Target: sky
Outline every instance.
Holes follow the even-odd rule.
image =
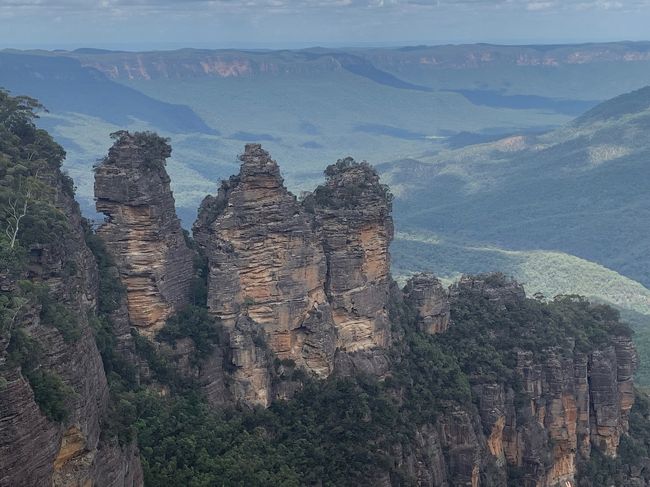
[[[0,0],[0,48],[19,48],[70,49],[80,47],[137,50],[189,47],[294,48],[320,45],[325,46],[402,45],[487,42],[512,44],[555,43],[650,39],[650,0]]]

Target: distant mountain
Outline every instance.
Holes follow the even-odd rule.
[[[16,94],[27,94],[37,98],[52,112],[73,112],[92,116],[117,125],[125,125],[136,119],[168,132],[193,132],[209,134],[217,132],[210,127],[188,107],[156,100],[132,88],[126,87],[109,79],[102,73],[94,69],[82,66],[78,60],[62,56],[0,52],[0,86],[10,90]]]
[[[478,243],[516,250],[558,250],[602,264],[650,287],[650,242],[647,223],[650,219],[650,197],[648,192],[650,179],[650,86],[613,99],[599,105],[563,128],[538,136],[515,136],[497,141],[383,165],[384,177],[397,194],[396,219],[402,229],[417,232],[431,232],[452,241]]]
[[[78,59],[85,65],[95,67],[114,79],[141,79],[215,77],[262,76],[320,72],[341,69],[347,69],[371,77],[382,71],[409,73],[414,69],[423,70],[474,69],[484,67],[561,67],[602,63],[650,61],[650,42],[616,42],[570,45],[515,45],[511,46],[482,44],[405,47],[401,48],[353,48],[331,49],[317,48],[278,51],[262,50],[255,51],[228,49],[217,50],[199,49],[183,49],[172,51],[133,52],[90,49],[80,49],[64,54]]]

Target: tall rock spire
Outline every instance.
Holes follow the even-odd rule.
[[[129,315],[132,324],[141,328],[144,334],[151,335],[161,328],[172,313],[189,302],[189,289],[192,276],[192,255],[185,242],[179,220],[176,215],[169,177],[165,169],[165,159],[171,155],[171,149],[166,140],[150,133],[137,133],[119,132],[114,135],[116,139],[107,156],[95,169],[95,194],[97,211],[106,214],[106,221],[98,230],[98,234],[104,239],[117,264],[122,282],[126,289]]]
[[[323,245],[327,257],[328,273],[326,288],[338,333],[338,348],[349,352],[387,346],[390,341],[387,306],[389,289],[391,283],[389,246],[393,236],[393,224],[391,215],[392,199],[387,187],[379,183],[379,177],[374,169],[366,162],[358,163],[347,157],[328,167],[325,172],[328,179],[324,185],[319,186],[305,204],[312,207],[322,231]]]
[[[335,349],[335,335],[330,308],[325,292],[326,262],[319,236],[315,230],[311,216],[304,211],[294,196],[285,187],[277,164],[259,144],[248,144],[240,157],[241,163],[240,174],[223,183],[216,197],[208,196],[202,203],[194,230],[195,239],[205,251],[209,262],[208,305],[212,313],[222,319],[225,325],[232,328],[240,315],[245,315],[264,328],[270,349],[281,359],[290,359],[319,376],[326,376],[330,373]]]

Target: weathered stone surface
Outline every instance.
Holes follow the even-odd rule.
[[[450,484],[454,486],[478,487],[480,482],[481,464],[481,443],[474,427],[471,414],[461,408],[455,408],[439,418],[436,426],[442,446],[446,453],[447,467],[450,475],[449,480]]]
[[[185,242],[175,210],[169,179],[164,167],[166,157],[170,155],[171,149],[164,140],[152,134],[121,132],[108,155],[95,169],[95,193],[97,210],[107,216],[105,223],[98,229],[98,233],[104,240],[109,251],[116,261],[121,279],[127,291],[128,313],[132,325],[138,326],[145,335],[151,336],[163,326],[167,318],[176,310],[188,303],[190,282],[192,278],[192,256]]]
[[[209,286],[208,307],[228,327],[232,328],[239,317],[244,314],[263,327],[270,349],[281,359],[289,359],[322,377],[327,376],[331,371],[336,342],[331,310],[325,292],[326,260],[318,234],[315,230],[311,216],[304,211],[291,193],[285,188],[276,162],[258,144],[249,144],[240,158],[242,162],[240,174],[223,183],[216,197],[207,197],[202,204],[194,230],[196,240],[205,251],[209,262]]]
[[[512,384],[484,383],[473,386],[473,393],[478,399],[478,409],[488,452],[495,460],[497,467],[502,470],[508,465],[520,468],[523,475],[521,486],[530,487],[554,487],[558,485],[574,485],[578,464],[589,458],[593,447],[610,456],[616,455],[621,435],[627,431],[629,414],[634,398],[631,380],[638,361],[634,346],[628,337],[616,336],[610,346],[603,346],[587,354],[576,349],[574,344],[534,352],[527,350],[517,350],[515,371],[522,390],[515,393]],[[460,292],[471,292],[507,309],[514,308],[525,298],[520,285],[499,275],[488,276],[464,277],[452,290],[452,298]]]
[[[495,273],[473,276],[463,276],[458,283],[451,288],[451,292],[452,296],[462,291],[470,291],[482,296],[492,301],[507,307],[507,305],[521,300],[525,298],[525,292],[523,286],[515,281],[506,277],[503,274]]]
[[[376,171],[366,163],[357,164],[349,157],[326,169],[327,181],[316,189],[313,195],[305,200],[305,206],[313,210],[322,231],[323,245],[327,259],[327,270],[326,291],[331,304],[334,321],[338,331],[338,348],[343,351],[350,352],[377,347],[386,347],[391,343],[387,307],[388,298],[391,281],[389,246],[393,236],[393,224],[391,216],[391,197],[386,186],[380,184]]]
[[[411,443],[404,445],[395,445],[392,455],[397,461],[398,466],[421,487],[450,487],[447,477],[447,467],[440,439],[436,428],[428,423],[417,428],[415,435]],[[390,482],[385,485],[391,486]]]
[[[262,327],[246,316],[240,316],[230,332],[230,348],[232,355],[232,364],[234,368],[232,375],[234,383],[232,387],[232,393],[235,399],[244,403],[253,405],[268,406],[273,398],[272,393],[271,373],[272,358],[268,352]]]
[[[35,306],[27,306],[19,317],[16,325],[37,342],[42,351],[37,367],[58,375],[74,393],[66,397],[65,406],[68,416],[61,422],[50,421],[43,414],[35,401],[33,391],[18,366],[1,372],[8,385],[0,389],[0,487],[48,485],[67,486],[85,485],[142,486],[142,475],[124,476],[119,472],[113,473],[113,483],[106,482],[99,470],[109,469],[106,458],[98,454],[100,448],[101,418],[108,404],[108,387],[101,359],[88,320],[88,315],[94,312],[98,290],[98,275],[94,257],[85,244],[78,205],[64,190],[60,172],[43,175],[43,181],[54,189],[54,203],[66,217],[68,230],[63,240],[34,245],[30,250],[29,272],[25,277],[48,287],[53,299],[73,312],[80,334],[79,338],[66,341],[61,333],[50,323],[41,321],[40,310]],[[116,451],[112,458],[117,462],[130,465],[133,472],[140,471],[137,449],[133,445],[127,449]],[[2,349],[0,363],[6,364],[6,350]]]
[[[609,456],[616,456],[617,449],[622,431],[618,428],[621,420],[620,402],[618,394],[618,371],[615,348],[611,346],[591,353],[589,368],[591,407],[591,440],[593,445]]]
[[[448,329],[450,317],[450,310],[448,293],[443,287],[438,279],[431,275],[427,274],[417,274],[409,279],[404,289],[405,300],[413,306],[418,312],[418,324],[421,330],[431,334],[442,333]]]

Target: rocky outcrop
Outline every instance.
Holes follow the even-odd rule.
[[[404,289],[405,301],[411,305],[418,313],[418,324],[421,330],[431,334],[441,333],[447,330],[449,326],[450,316],[450,310],[448,293],[442,286],[439,280],[432,275],[424,274],[419,274],[409,279]]]
[[[523,300],[526,296],[525,291],[523,286],[517,282],[500,273],[493,273],[474,276],[462,276],[458,283],[451,287],[450,293],[452,298],[462,292],[470,292],[488,299],[490,301],[505,307],[509,304]]]
[[[205,197],[194,227],[194,237],[208,259],[208,308],[231,332],[232,351],[236,374],[242,381],[234,396],[262,404],[270,399],[270,389],[264,385],[271,371],[262,372],[264,365],[257,360],[258,354],[242,330],[237,331],[235,326],[249,320],[260,327],[267,346],[274,356],[323,378],[337,368],[344,374],[359,370],[381,376],[388,368],[387,357],[370,351],[387,347],[390,342],[387,306],[390,285],[388,246],[393,234],[390,197],[374,170],[367,163],[357,164],[350,160],[341,161],[327,170],[328,181],[300,203],[285,187],[277,163],[257,144],[248,144],[240,158],[242,162],[240,173],[223,182],[217,195]],[[251,383],[259,383],[267,399],[250,394]]]
[[[278,166],[259,145],[249,144],[240,158],[242,162],[240,174],[223,183],[216,197],[208,196],[202,203],[194,230],[195,239],[205,251],[209,261],[208,294],[208,308],[231,330],[243,315],[263,327],[269,347],[280,360],[288,359],[322,377],[330,375],[336,342],[331,310],[325,292],[326,262],[320,239],[310,215],[305,212],[292,194],[284,187]]]
[[[95,169],[95,193],[97,210],[108,217],[98,230],[117,265],[121,280],[127,291],[128,312],[131,324],[140,328],[143,334],[151,336],[163,326],[167,318],[176,310],[187,304],[189,299],[189,288],[192,277],[192,255],[187,246],[176,214],[168,176],[164,167],[166,158],[171,154],[171,149],[165,140],[153,134],[120,132],[115,135],[116,141],[109,151],[108,155]]]
[[[389,291],[391,283],[389,246],[394,232],[391,214],[391,197],[386,186],[379,183],[379,177],[373,168],[366,163],[356,163],[350,157],[326,168],[327,182],[316,189],[313,195],[305,199],[305,206],[314,211],[319,226],[322,232],[323,247],[327,258],[327,276],[325,287],[332,309],[334,322],[338,332],[337,346],[341,351],[352,352],[379,347],[386,347],[391,343],[387,307]]]
[[[97,265],[85,242],[78,205],[64,188],[63,178],[58,170],[39,176],[43,183],[52,188],[52,204],[65,218],[65,234],[53,241],[30,245],[28,271],[23,278],[43,286],[52,301],[70,312],[65,323],[56,323],[57,315],[42,314],[41,305],[33,301],[26,305],[17,316],[6,342],[10,348],[19,346],[17,340],[28,340],[39,352],[26,366],[32,370],[25,370],[8,356],[8,348],[0,349],[0,382],[4,382],[0,389],[0,486],[45,485],[68,486],[87,485],[142,486],[142,474],[136,445],[121,447],[102,436],[101,422],[108,405],[109,391],[101,359],[88,319],[95,311],[98,289]],[[60,419],[48,418],[37,403],[29,375],[48,374],[59,378],[69,392],[62,399],[66,416]],[[74,332],[67,335],[59,326],[71,326]]]
[[[558,485],[575,485],[578,465],[590,458],[593,448],[610,457],[616,457],[621,436],[627,432],[629,415],[634,399],[631,377],[637,365],[637,354],[628,336],[615,336],[612,343],[603,345],[588,353],[581,351],[575,346],[549,348],[539,351],[517,350],[514,370],[520,389],[516,391],[513,383],[481,383],[473,386],[473,393],[478,401],[478,410],[488,450],[499,469],[517,469],[521,475],[521,485],[527,487],[554,487]],[[517,307],[517,301],[524,300],[518,284],[500,275],[464,277],[452,290],[452,295],[467,292],[488,300],[498,307]]]

